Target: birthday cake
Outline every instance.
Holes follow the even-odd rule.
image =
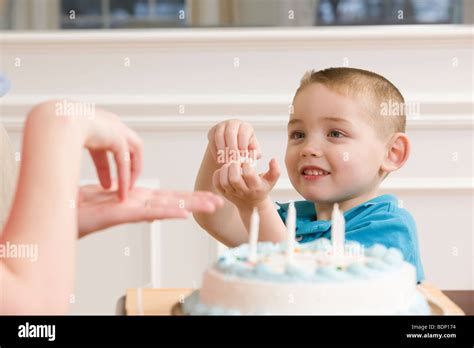
[[[286,315],[290,314],[305,315],[375,315],[398,314],[429,314],[430,310],[426,301],[416,288],[416,269],[412,264],[405,262],[402,253],[397,249],[376,244],[366,249],[360,244],[354,241],[345,241],[333,233],[330,240],[323,237],[312,242],[301,244],[295,243],[291,232],[294,221],[286,222],[289,227],[289,239],[283,243],[256,242],[254,233],[250,232],[250,243],[226,250],[212,267],[205,272],[201,289],[195,291],[183,301],[181,309],[184,314],[199,315],[226,315],[233,314],[252,315],[267,314]],[[333,219],[333,226],[337,225]]]

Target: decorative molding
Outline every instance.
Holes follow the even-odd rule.
[[[98,106],[116,113],[129,125],[135,129],[142,131],[165,131],[174,130],[181,131],[194,130],[199,131],[208,129],[218,122],[230,118],[237,118],[250,122],[256,129],[277,130],[285,130],[288,119],[289,105],[291,101],[291,95],[269,94],[238,94],[234,95],[220,94],[192,94],[174,95],[147,95],[137,96],[115,95],[67,95],[57,99],[62,100],[63,98],[93,102]],[[447,94],[441,98],[433,95],[424,95],[412,96],[411,100],[418,100],[421,106],[421,115],[417,117],[409,117],[407,121],[407,129],[468,129],[472,127],[474,119],[472,115],[473,105],[472,95]],[[8,130],[13,132],[21,130],[25,116],[33,106],[43,100],[53,99],[52,96],[26,96],[6,96],[0,100],[0,120]],[[452,114],[446,114],[436,113],[436,110],[452,110]],[[180,105],[184,106],[184,113],[180,114]],[[429,110],[423,115],[423,109]]]
[[[288,116],[249,115],[243,116],[233,114],[232,115],[210,116],[186,116],[182,115],[168,116],[152,116],[122,117],[123,122],[135,130],[143,132],[178,131],[199,131],[208,130],[217,123],[232,118],[236,118],[251,123],[254,128],[258,130],[270,130],[285,131],[288,120]],[[461,130],[465,130],[472,129],[474,121],[472,116],[427,116],[416,119],[409,119],[407,122],[407,130]],[[0,121],[5,128],[10,132],[21,132],[23,127],[24,117],[1,117]]]
[[[174,107],[177,114],[179,105],[184,105],[188,107],[200,107],[208,109],[220,108],[225,109],[229,107],[258,107],[274,108],[281,111],[282,109],[287,113],[293,98],[293,94],[266,94],[262,93],[244,94],[216,94],[143,94],[139,95],[119,94],[72,94],[52,95],[26,94],[20,95],[8,94],[0,99],[0,106],[5,114],[16,114],[20,111],[24,111],[43,101],[54,99],[61,100],[65,99],[89,102],[93,102],[102,107],[108,107],[125,111],[136,115],[160,113],[160,107]],[[464,93],[444,93],[440,95],[433,93],[421,93],[407,96],[407,104],[411,102],[419,103],[421,112],[425,109],[437,108],[441,106],[455,107],[465,113],[473,111],[474,96],[470,90]]]
[[[207,28],[139,30],[104,30],[29,32],[11,32],[3,31],[0,43],[4,49],[11,47],[29,49],[41,47],[68,49],[72,47],[86,46],[90,48],[112,48],[123,49],[124,43],[129,47],[142,47],[152,49],[167,47],[185,49],[196,46],[213,48],[227,46],[242,46],[263,49],[269,47],[307,47],[312,50],[315,46],[338,47],[345,50],[349,46],[358,46],[362,42],[367,45],[376,45],[383,47],[423,45],[424,46],[456,45],[463,44],[467,46],[472,45],[472,27],[468,25],[388,25],[386,26],[363,26],[339,27],[287,28],[225,28],[211,29]]]

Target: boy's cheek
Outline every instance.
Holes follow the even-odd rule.
[[[285,165],[287,169],[288,175],[294,175],[294,174],[297,170],[297,154],[293,154],[292,152],[287,152],[285,156]]]
[[[367,159],[361,158],[353,153],[341,153],[340,158],[343,160],[339,160],[337,166],[333,170],[335,173],[339,182],[339,183],[350,182],[359,179],[364,176],[365,169],[364,169],[367,165]]]

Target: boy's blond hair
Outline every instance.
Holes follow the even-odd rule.
[[[16,172],[16,165],[12,148],[6,131],[0,122],[0,234],[8,216],[15,186]]]
[[[320,83],[333,91],[347,96],[356,98],[361,97],[360,99],[364,104],[369,117],[369,121],[373,124],[378,135],[383,139],[387,139],[397,132],[405,132],[406,123],[405,106],[405,102],[403,97],[399,90],[388,80],[382,76],[369,71],[360,69],[343,67],[336,67],[318,71],[312,70],[305,73],[297,90],[295,96],[304,88],[313,83]],[[399,108],[395,115],[389,110],[394,104]],[[387,116],[386,110],[390,111]]]

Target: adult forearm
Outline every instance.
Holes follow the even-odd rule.
[[[11,213],[1,237],[2,243],[8,242],[12,245],[23,246],[33,254],[37,250],[36,260],[12,257],[2,259],[6,269],[14,275],[18,282],[3,284],[4,299],[13,298],[13,294],[8,295],[9,291],[16,291],[17,295],[29,293],[23,287],[30,287],[37,297],[45,300],[45,307],[55,312],[67,312],[68,299],[73,290],[75,243],[77,236],[77,213],[75,207],[82,149],[84,142],[83,133],[79,121],[67,116],[55,116],[53,103],[45,103],[34,108],[29,114],[24,130],[22,157],[16,195],[13,202]]]

